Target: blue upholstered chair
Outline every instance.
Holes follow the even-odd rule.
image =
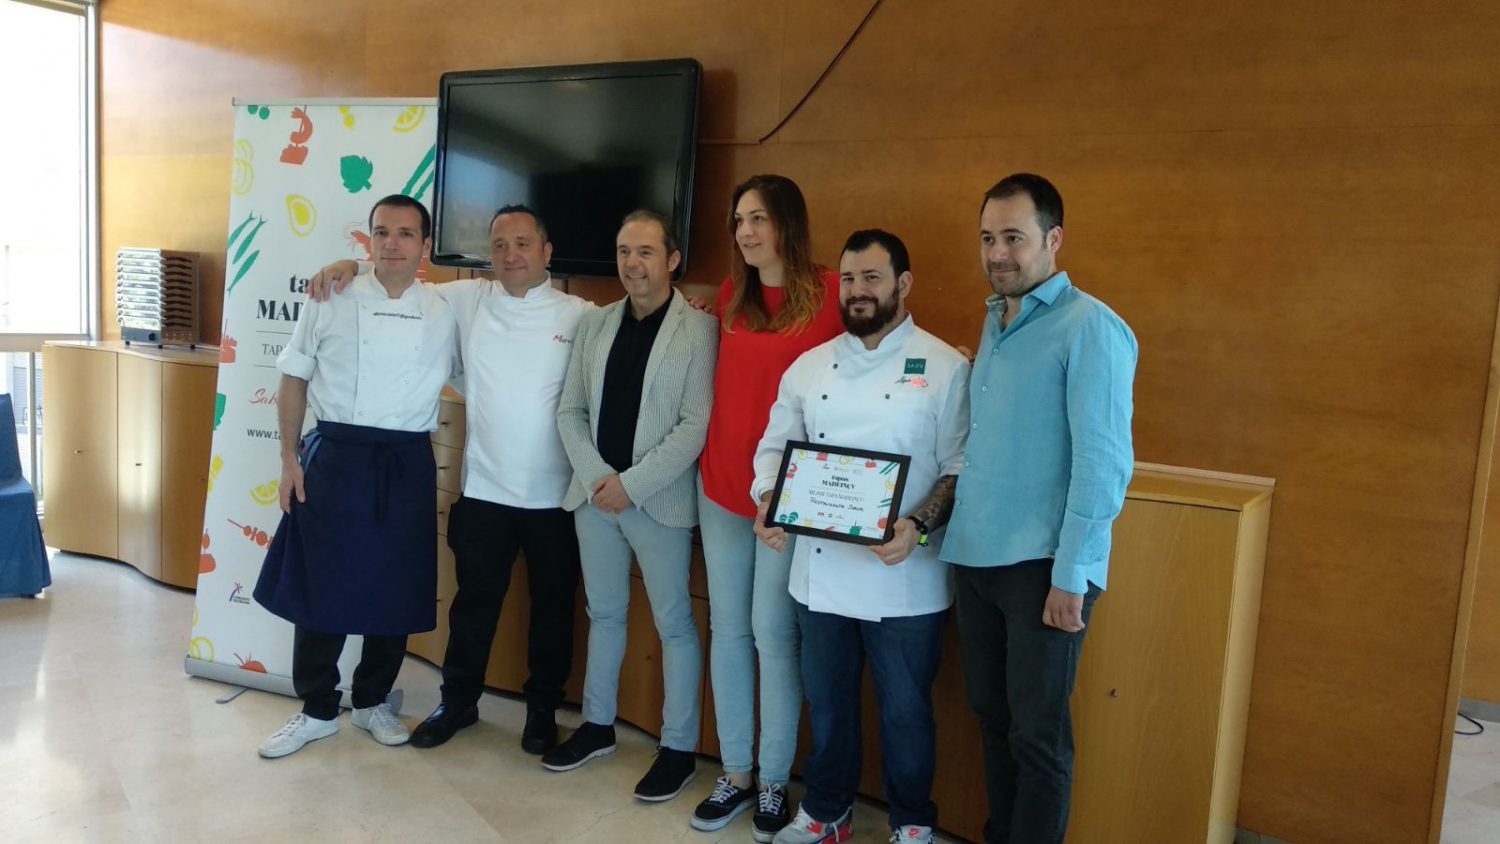
[[[13,407],[10,394],[0,394],[0,598],[15,596],[35,596],[51,584],[50,569],[36,513],[35,491],[22,475]]]

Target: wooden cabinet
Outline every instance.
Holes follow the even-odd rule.
[[[162,410],[161,406],[162,364],[158,361],[132,355],[119,355],[117,362],[117,414],[118,448],[116,497],[118,526],[118,559],[129,563],[152,579],[162,580]]]
[[[61,549],[123,560],[154,579],[187,588],[195,587],[212,435],[217,358],[209,351],[163,350],[96,341],[92,343],[51,343],[46,346],[47,402],[45,408],[46,542]]]
[[[202,544],[204,508],[209,482],[217,376],[217,365],[163,365],[161,383],[161,488],[164,505],[161,514],[161,580],[180,587],[194,588],[197,582]]]
[[[84,348],[49,344],[44,351],[45,391],[43,452],[45,479],[45,540],[47,544],[75,552],[113,558],[119,554],[116,497],[118,463],[116,410],[117,394],[117,357]]]

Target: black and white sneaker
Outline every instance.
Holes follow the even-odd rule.
[[[615,732],[612,725],[601,725],[585,721],[567,740],[548,751],[542,757],[541,762],[545,768],[555,771],[566,771],[576,769],[594,758],[612,753],[616,750]]]
[[[729,776],[725,775],[718,778],[712,793],[698,805],[690,819],[692,828],[702,831],[717,831],[728,825],[733,819],[751,806],[756,796],[754,788],[740,788],[733,785]]]
[[[773,783],[765,786],[759,791],[756,811],[752,820],[752,835],[754,840],[760,844],[770,844],[779,832],[791,822],[789,802],[785,786]]]
[[[677,796],[694,777],[696,764],[695,753],[659,746],[655,760],[645,776],[638,782],[634,794],[639,800],[651,802],[664,802]]]

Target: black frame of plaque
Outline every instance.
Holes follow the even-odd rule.
[[[776,482],[763,525],[768,528],[778,527],[790,533],[868,546],[885,544],[894,537],[897,515],[909,472],[911,457],[907,455],[796,440],[790,440],[785,444]],[[775,518],[793,451],[798,448],[820,452],[893,462],[898,463],[897,476],[892,495],[885,534],[879,538],[872,536],[853,536],[828,530],[775,522]]]

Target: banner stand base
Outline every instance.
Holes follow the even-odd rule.
[[[234,687],[218,699],[218,703],[228,703],[250,688],[296,698],[291,677],[260,673],[188,656],[184,658],[184,669],[187,674],[223,683]],[[385,699],[394,714],[400,715],[404,697],[404,690],[395,687]],[[353,709],[351,691],[347,687],[339,686],[341,695],[340,706],[345,709]]]
[[[218,704],[225,704],[231,702],[245,692],[248,688],[243,686],[239,686],[232,689],[214,701]]]

